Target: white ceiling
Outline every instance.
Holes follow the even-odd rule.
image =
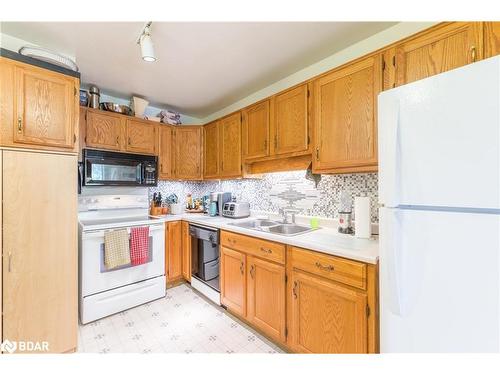
[[[3,33],[76,57],[82,76],[82,82],[97,84],[102,90],[120,97],[128,97],[133,94],[145,96],[153,105],[175,109],[187,115],[202,118],[350,45],[395,24],[387,22],[333,22],[315,23],[311,22],[295,23],[291,22],[215,23],[188,23],[154,22],[152,28],[152,36],[157,57],[156,63],[143,62],[136,40],[144,24],[136,22],[68,23],[46,22],[2,22]]]

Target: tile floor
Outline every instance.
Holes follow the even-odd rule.
[[[185,283],[174,288],[168,289],[166,297],[152,302],[79,327],[78,352],[83,353],[265,353],[279,353],[283,351],[254,331],[231,316],[224,310],[207,301]]]

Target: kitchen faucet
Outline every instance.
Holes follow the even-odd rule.
[[[283,220],[283,224],[295,224],[295,217],[296,211],[292,209],[284,209],[280,208],[279,210],[279,214],[282,216]],[[290,223],[288,220],[288,212],[290,212],[292,216],[291,219],[292,219]]]

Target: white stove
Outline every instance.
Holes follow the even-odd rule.
[[[79,294],[80,321],[84,324],[98,319],[165,296],[166,287],[165,270],[165,234],[164,223],[162,219],[149,216],[148,201],[147,196],[139,195],[96,195],[94,196],[80,196],[79,201]],[[104,265],[104,235],[106,231],[121,229],[125,229],[130,232],[130,227],[149,226],[149,253],[148,262],[137,266],[127,265],[109,271]]]

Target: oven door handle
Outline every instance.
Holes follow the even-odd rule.
[[[127,229],[127,231],[130,235],[130,227],[116,227],[118,228],[102,229],[91,231],[83,232],[82,234],[82,238],[89,238],[104,237],[105,232],[108,231]],[[164,230],[164,224],[162,223],[160,224],[149,225],[149,232],[152,233],[160,230]],[[137,225],[135,226],[131,226],[134,227],[141,227],[141,225]],[[144,226],[148,226],[148,225],[144,225]]]

